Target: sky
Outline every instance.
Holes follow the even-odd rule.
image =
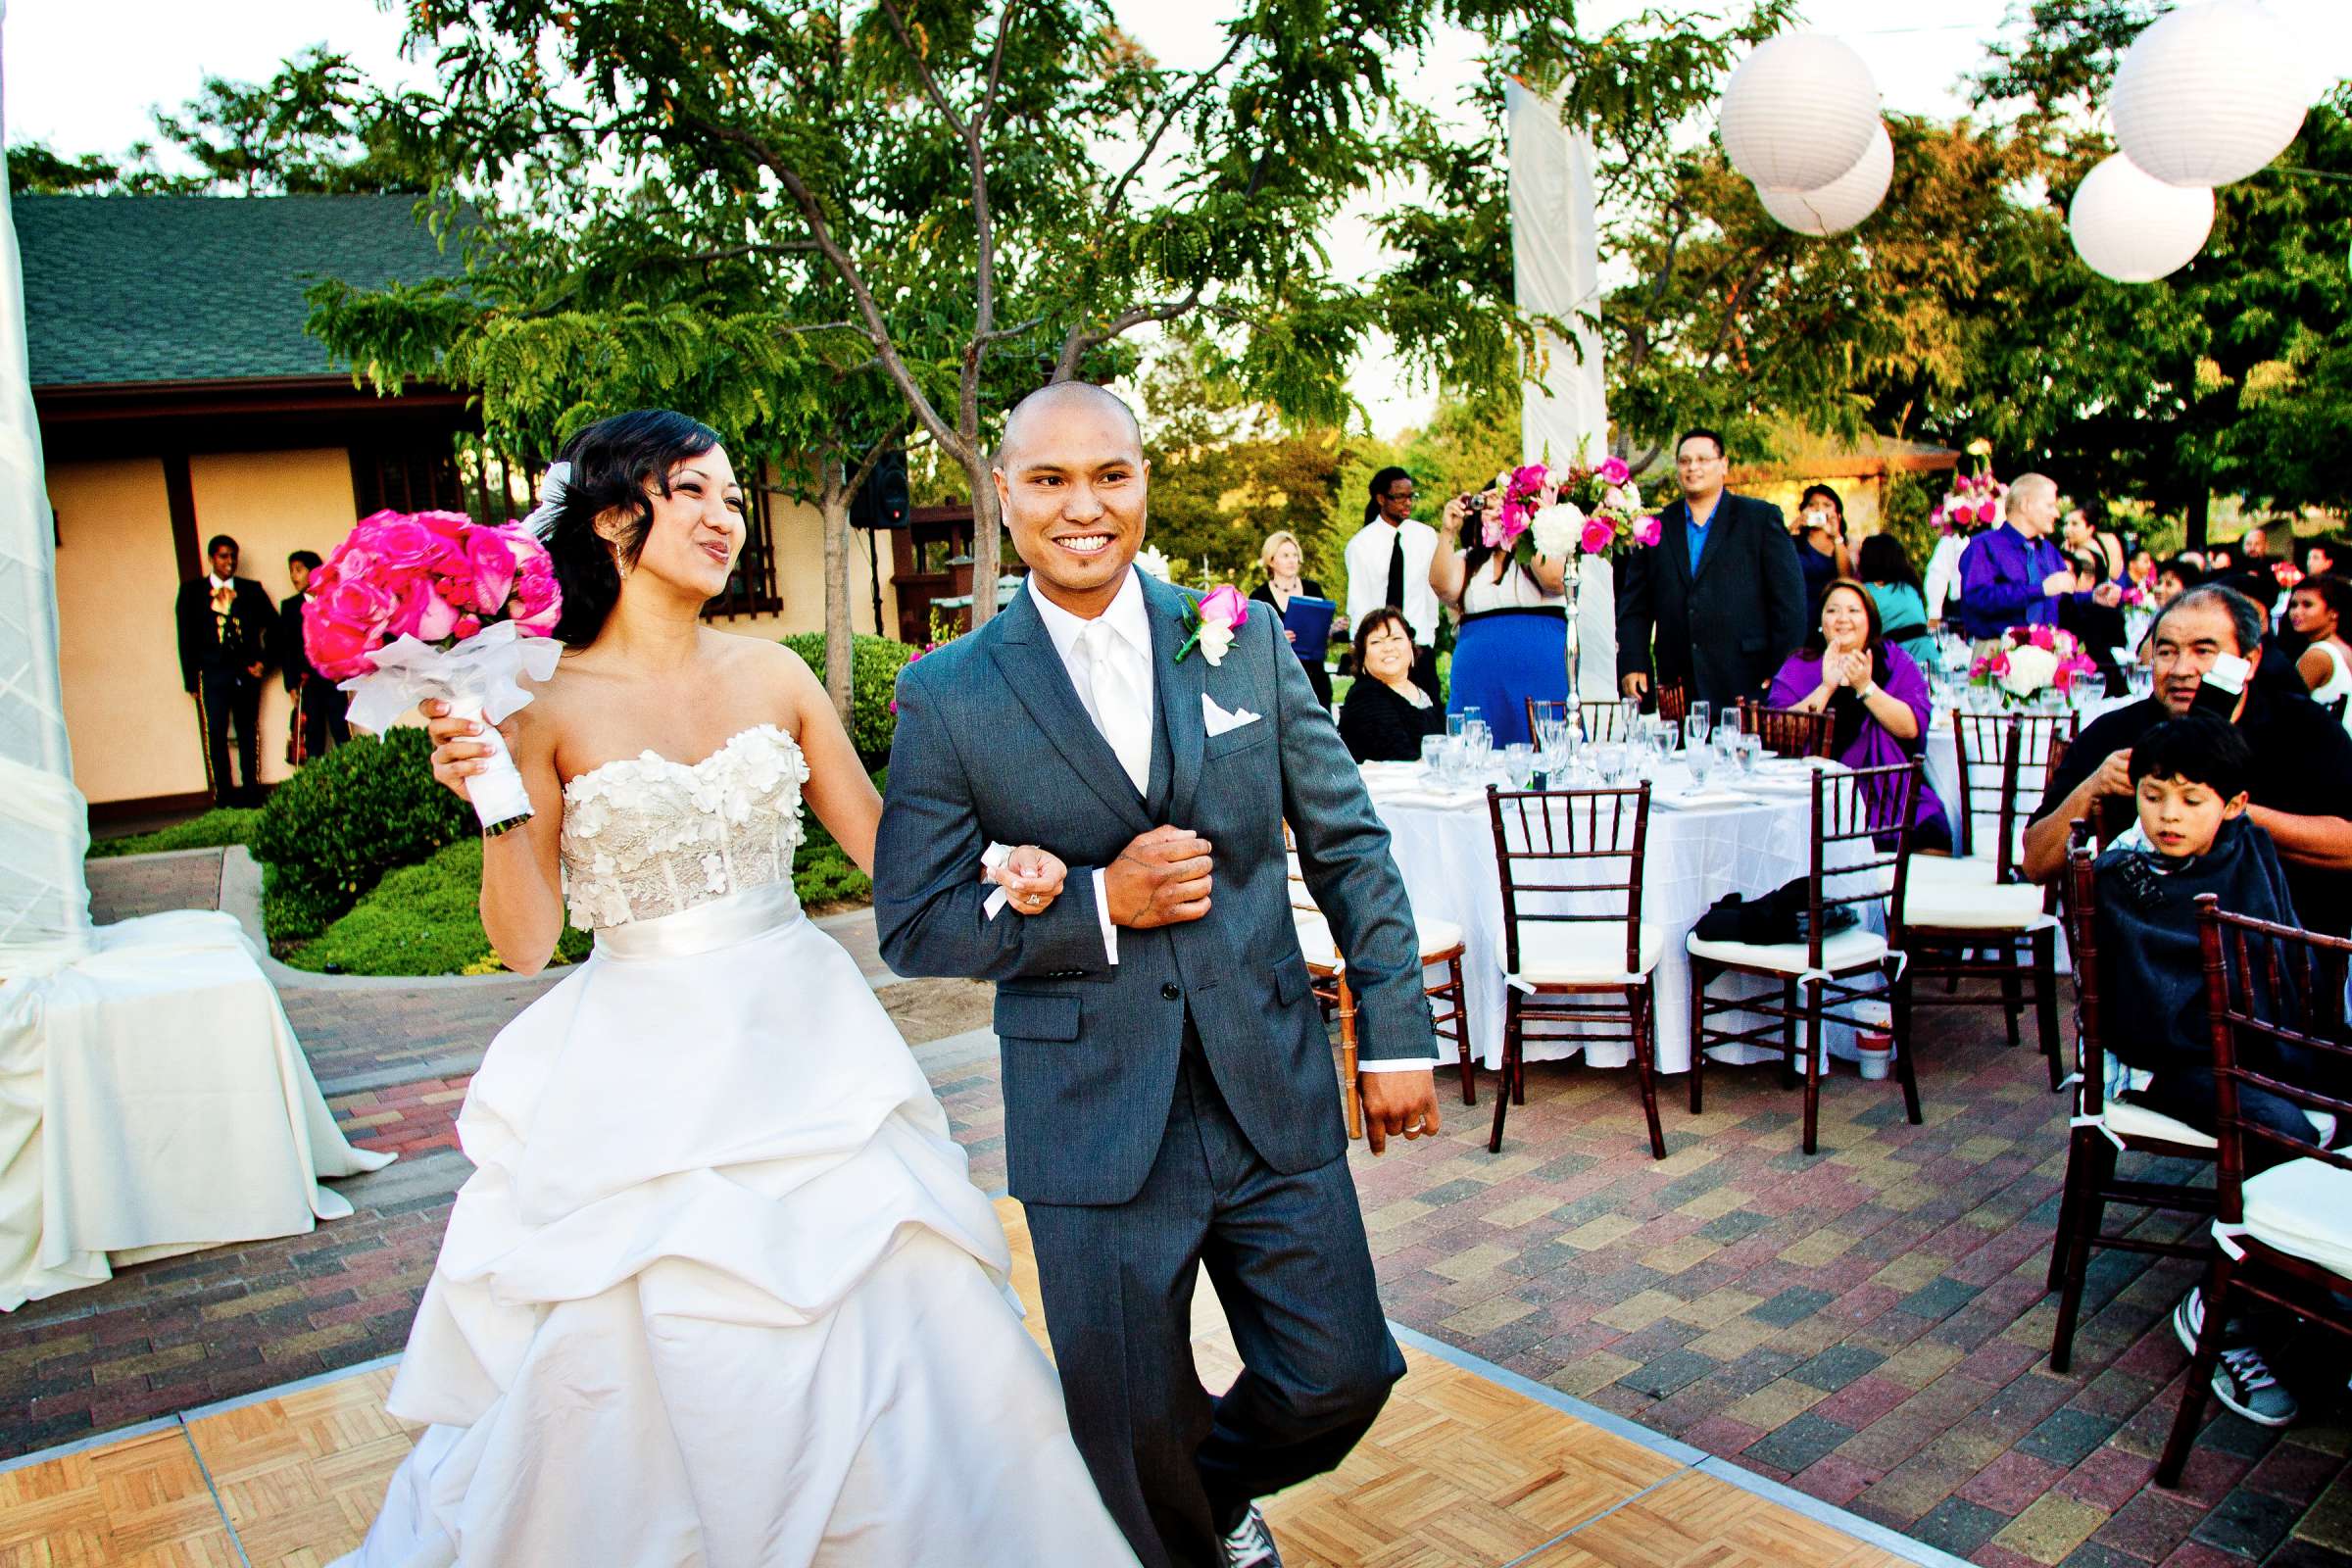
[[[400,16],[368,0],[236,0],[232,7],[191,5],[182,0],[0,0],[0,111],[8,141],[42,140],[61,153],[115,152],[153,134],[151,109],[179,105],[208,74],[243,80],[265,80],[286,56],[322,41],[348,55],[379,83],[428,86],[429,68],[399,56]],[[2005,29],[2012,0],[1941,0],[1936,7],[1888,5],[1886,0],[1802,0],[1804,24],[1846,39],[1869,63],[1888,109],[1950,119],[1965,107],[1956,85],[1984,60],[1984,46]],[[2309,98],[2352,72],[2352,0],[2266,0],[2298,40],[2297,58],[2281,63],[2282,74],[2301,70]],[[1112,0],[1123,24],[1165,63],[1179,68],[1208,64],[1223,48],[1215,20],[1224,8],[1151,0]],[[1350,380],[1374,429],[1386,434],[1420,421],[1434,401],[1434,389],[1407,384],[1378,351],[1366,355]],[[1400,73],[1401,90],[1432,106],[1459,103],[1473,68],[1468,40],[1457,35]],[[1377,265],[1379,249],[1359,211],[1348,215],[1327,238],[1340,268],[1360,272]],[[1596,23],[1641,9],[1648,0],[1589,0]]]

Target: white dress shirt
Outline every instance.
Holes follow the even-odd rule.
[[[1932,553],[1925,576],[1924,595],[1927,614],[1931,621],[1944,620],[1947,602],[1957,597],[1960,590],[1960,565],[1970,538],[1957,533],[1945,533],[1938,540]]]
[[[1351,635],[1366,613],[1383,607],[1393,553],[1401,548],[1404,554],[1402,612],[1417,645],[1433,648],[1440,623],[1440,602],[1430,582],[1430,567],[1439,543],[1435,528],[1411,518],[1396,526],[1377,516],[1351,538],[1343,557],[1348,577],[1347,631]]]

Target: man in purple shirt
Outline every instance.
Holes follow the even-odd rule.
[[[2061,512],[2056,482],[2039,473],[2027,473],[2012,481],[2005,500],[2005,521],[1981,535],[1967,547],[1961,562],[1962,626],[1967,637],[1980,644],[2001,637],[2010,626],[2057,623],[2060,603],[2069,597],[2109,606],[2120,600],[2120,589],[2112,583],[2078,593],[2073,570],[2051,536]]]

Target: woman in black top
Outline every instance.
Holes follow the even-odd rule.
[[[1423,738],[1446,733],[1446,709],[1410,680],[1414,650],[1410,628],[1399,611],[1386,607],[1368,612],[1355,630],[1354,666],[1359,672],[1341,710],[1339,728],[1351,756],[1359,762],[1419,760]]]
[[[1261,564],[1267,580],[1250,594],[1250,599],[1273,607],[1278,623],[1294,595],[1319,599],[1327,597],[1318,581],[1302,576],[1302,551],[1295,535],[1286,530],[1269,534],[1261,548]],[[1297,648],[1297,652],[1322,708],[1328,712],[1332,705],[1333,691],[1324,649]]]
[[[2116,662],[2115,651],[2129,642],[2124,613],[2120,607],[2099,605],[2071,595],[2060,601],[2058,626],[2076,636],[2083,654],[2097,666],[2107,697],[2124,696],[2129,690],[2127,678]],[[2075,571],[2078,590],[2089,590],[2100,583],[2101,558],[2095,551],[2087,549],[2070,554],[2069,562]]]

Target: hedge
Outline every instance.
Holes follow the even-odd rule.
[[[483,854],[479,837],[467,837],[448,844],[420,864],[393,869],[318,938],[297,950],[285,961],[305,971],[392,976],[497,972],[501,970],[479,917],[478,905]],[[566,925],[559,940],[556,962],[576,962],[587,956],[592,938]]]
[[[91,858],[220,847],[248,843],[264,813],[259,808],[216,808],[184,822],[151,832],[92,841],[86,855]]]
[[[916,651],[896,640],[859,634],[853,638],[853,718],[851,733],[854,746],[871,766],[887,757],[895,733],[895,715],[892,709],[899,674]],[[822,682],[825,672],[825,639],[821,632],[789,635],[780,640],[808,663]]]
[[[471,807],[432,779],[429,764],[430,741],[421,727],[396,727],[380,737],[360,735],[302,767],[271,793],[249,846],[265,866],[264,926],[273,947],[314,938],[351,907],[390,870],[423,861],[447,844],[479,835]]]

